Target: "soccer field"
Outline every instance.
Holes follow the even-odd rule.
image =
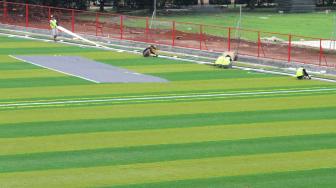
[[[245,29],[251,29],[260,30],[266,32],[273,32],[285,34],[290,34],[313,37],[330,39],[333,35],[334,26],[334,20],[335,12],[327,14],[323,12],[306,13],[302,13],[280,14],[275,11],[270,11],[250,12],[246,10],[243,10],[241,23],[241,27]],[[239,19],[239,11],[233,12],[226,12],[224,9],[223,12],[219,12],[211,13],[208,12],[204,13],[186,13],[178,15],[160,16],[160,18],[164,18],[181,22],[187,22],[214,25],[228,27],[237,27],[237,23]]]
[[[273,75],[233,69],[228,71],[210,66],[157,58],[144,58],[135,54],[122,53],[23,39],[0,37],[0,187],[49,187],[141,187],[145,188],[172,187],[191,188],[202,187],[234,188],[275,187],[336,187],[336,84],[310,80],[299,81],[292,77]],[[99,84],[25,63],[11,57],[8,55],[51,55],[78,56],[169,80],[165,83],[105,83]]]

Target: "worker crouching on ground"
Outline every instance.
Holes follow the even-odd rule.
[[[58,24],[57,20],[56,20],[55,16],[51,15],[51,18],[49,22],[50,22],[51,31],[52,35],[54,41],[56,42],[58,34],[57,28]]]
[[[143,56],[146,57],[151,57],[149,56],[154,57],[158,57],[157,50],[158,50],[157,47],[153,46],[155,45],[150,45],[150,46],[146,48],[143,52]]]
[[[219,56],[215,62],[215,66],[216,66],[227,69],[230,68],[232,68],[232,59],[230,55],[221,55],[223,56]]]
[[[297,69],[296,74],[296,78],[300,80],[305,79],[311,79],[311,78],[307,72],[306,69],[305,69],[302,67],[301,67]]]

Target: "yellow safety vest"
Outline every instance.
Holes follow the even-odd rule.
[[[304,75],[303,70],[303,68],[299,68],[298,70],[297,68],[296,77],[304,76],[302,75]]]
[[[227,57],[222,56],[218,57],[218,58],[215,63],[217,65],[230,65],[231,61],[230,62],[230,57]]]
[[[53,20],[50,20],[50,26],[53,30],[54,29],[57,27],[57,21],[55,19],[51,19]]]

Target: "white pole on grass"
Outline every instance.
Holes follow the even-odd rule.
[[[150,26],[150,30],[152,27],[153,22],[156,18],[157,4],[157,2],[158,1],[154,0],[154,8],[152,16]]]
[[[333,22],[333,29],[332,36],[331,36],[329,48],[333,50],[335,50],[335,46],[336,34],[336,17],[334,14],[333,20],[334,24]]]
[[[236,28],[235,37],[237,41],[238,39],[238,45],[236,49],[235,50],[236,54],[240,53],[239,52],[240,45],[241,35],[241,27],[242,23],[241,25],[242,19],[242,5],[240,5],[239,13],[239,17]]]

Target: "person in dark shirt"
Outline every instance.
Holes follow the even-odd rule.
[[[157,48],[153,45],[152,45],[148,47],[143,51],[143,56],[146,57],[151,57],[149,56],[154,57],[158,57],[157,50]]]

